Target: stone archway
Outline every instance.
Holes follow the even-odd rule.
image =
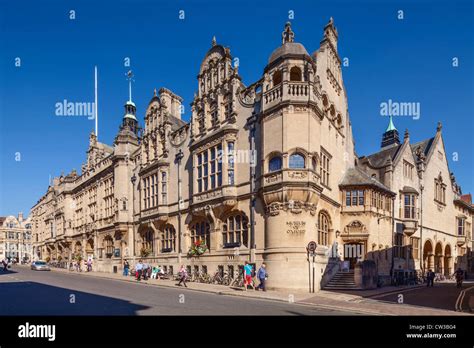
[[[82,258],[82,245],[80,241],[77,241],[74,246],[74,255],[76,258],[79,254]]]
[[[453,274],[452,261],[452,256],[451,247],[448,243],[445,247],[444,256],[444,275],[448,277],[452,274]]]
[[[441,242],[438,242],[436,245],[434,254],[434,258],[435,264],[434,263],[435,273],[439,273],[443,274],[443,268],[444,270],[443,263],[443,247]]]
[[[425,272],[431,269],[432,271],[434,268],[434,262],[433,245],[431,241],[430,240],[426,240],[423,246],[423,268]]]
[[[86,249],[85,247],[86,257],[93,256],[94,252],[94,240],[92,239],[88,239],[86,243]]]

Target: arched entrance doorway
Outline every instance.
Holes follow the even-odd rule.
[[[433,246],[430,240],[426,240],[423,247],[423,268],[425,272],[429,270],[429,269],[433,270],[434,268],[434,261]]]
[[[82,246],[81,242],[77,241],[74,246],[74,257],[77,258],[79,256],[83,257],[82,256]]]
[[[436,244],[435,251],[435,273],[443,273],[443,249],[441,241]]]
[[[447,246],[446,244],[444,255],[444,273],[447,277],[453,274],[453,269],[451,264],[452,260],[451,250],[451,246],[448,244]]]
[[[86,258],[89,259],[93,259],[94,253],[94,240],[92,239],[88,239],[86,245]]]
[[[343,248],[343,252],[345,264],[344,267],[348,267],[350,269],[354,269],[356,264],[364,259],[365,253],[365,248],[366,242],[362,241],[354,241],[352,242],[344,243]]]

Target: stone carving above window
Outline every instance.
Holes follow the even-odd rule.
[[[367,233],[367,229],[365,225],[363,224],[358,220],[354,220],[349,224],[345,226],[344,231],[345,233],[350,234],[354,234]]]
[[[279,215],[280,211],[290,212],[294,214],[299,214],[303,212],[310,212],[310,214],[314,216],[316,213],[316,204],[307,203],[299,201],[291,201],[289,202],[274,202],[268,205],[266,209],[268,216],[274,216]]]

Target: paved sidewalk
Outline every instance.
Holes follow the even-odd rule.
[[[370,315],[436,315],[440,316],[463,315],[470,315],[470,314],[418,306],[383,302],[375,299],[378,295],[408,291],[421,287],[417,286],[384,287],[372,290],[350,291],[346,292],[326,291],[322,290],[314,294],[309,294],[306,290],[302,291],[297,290],[279,291],[270,291],[265,292],[250,290],[246,291],[219,285],[188,282],[188,290],[212,293],[229,296],[236,296],[287,302],[292,302],[300,304],[315,306],[322,308],[344,310]],[[52,272],[61,272],[76,276],[90,276],[129,282],[135,283],[139,286],[145,286],[170,287],[177,288],[176,281],[168,280],[160,280],[150,279],[146,281],[136,281],[134,277],[111,273],[97,272],[81,272],[69,271],[64,269],[52,268]],[[30,266],[18,265],[14,267],[28,267]]]

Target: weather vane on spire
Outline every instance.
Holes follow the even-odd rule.
[[[132,91],[131,84],[133,80],[134,82],[133,76],[134,78],[133,72],[130,70],[126,73],[127,79],[129,82],[129,101],[132,102]]]

